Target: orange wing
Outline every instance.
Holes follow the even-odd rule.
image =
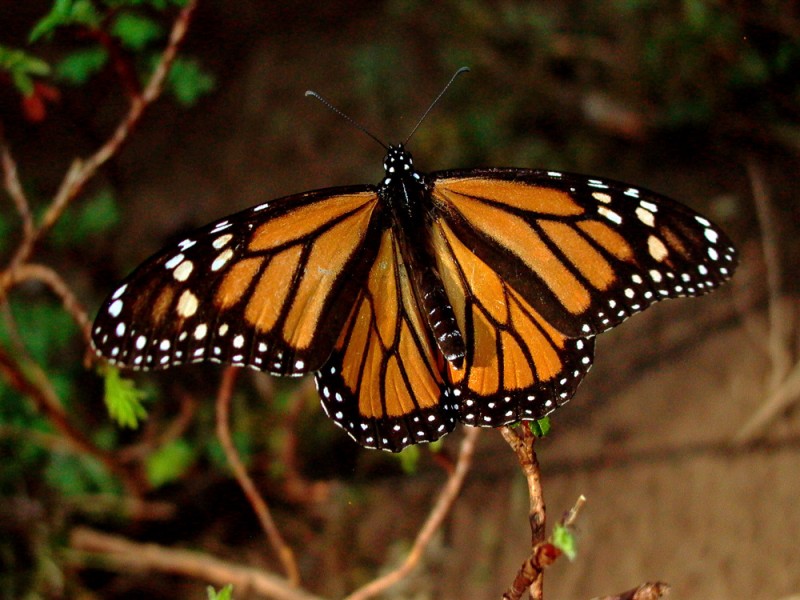
[[[731,277],[736,265],[735,251],[727,237],[709,221],[679,203],[658,194],[621,183],[558,172],[516,169],[490,169],[433,173],[431,194],[437,210],[469,248],[507,282],[540,316],[565,335],[579,337],[594,335],[621,323],[626,318],[660,300],[671,297],[704,295]]]
[[[325,362],[364,280],[382,228],[376,189],[370,185],[345,188],[335,188],[291,196],[254,207],[191,233],[183,241],[148,260],[130,276],[107,298],[96,319],[91,338],[98,352],[114,364],[139,369],[165,368],[179,364],[209,360],[250,367],[280,375],[297,375],[315,370]]]
[[[468,425],[494,427],[519,421],[540,418],[571,398],[580,382],[591,367],[594,347],[594,338],[570,338],[559,332],[495,271],[465,245],[443,219],[433,224],[434,244],[443,280],[460,328],[464,333],[467,353],[463,368],[458,370],[447,362],[445,376],[459,409],[459,419]]]
[[[378,253],[369,272],[368,282],[358,297],[330,358],[316,375],[316,384],[325,412],[356,441],[366,447],[397,451],[410,444],[434,441],[453,429],[456,419],[456,407],[440,373],[443,361],[417,304],[407,270],[392,230],[388,228],[382,236]]]

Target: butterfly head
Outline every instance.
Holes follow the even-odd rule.
[[[412,177],[417,180],[421,180],[421,176],[414,168],[412,155],[405,149],[403,144],[399,144],[390,146],[383,163],[385,174],[384,184],[388,185],[397,180],[403,178]]]

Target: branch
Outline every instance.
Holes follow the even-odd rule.
[[[627,591],[617,595],[592,598],[592,600],[657,600],[669,594],[671,588],[668,584],[661,582],[649,582],[641,585],[636,588]]]
[[[503,426],[500,430],[504,438],[514,451],[526,478],[529,492],[529,519],[531,530],[531,555],[523,564],[513,582],[503,596],[504,600],[519,600],[527,589],[530,593],[532,600],[540,600],[543,596],[543,568],[553,562],[558,557],[553,552],[556,548],[549,544],[545,544],[546,512],[541,483],[540,467],[534,449],[535,437],[525,422],[514,428]]]
[[[167,548],[158,545],[134,542],[119,536],[108,535],[85,527],[76,527],[70,534],[70,547],[79,552],[71,558],[76,566],[97,568],[100,561],[102,567],[127,573],[135,570],[144,571],[159,571],[203,580],[218,586],[234,584],[237,597],[249,597],[253,593],[276,600],[323,600],[317,596],[295,588],[286,580],[258,569],[224,561],[200,552]]]
[[[73,319],[80,329],[86,344],[90,344],[91,336],[91,323],[86,310],[67,284],[55,270],[43,264],[27,263],[3,272],[0,276],[0,289],[6,290],[21,282],[30,281],[38,281],[47,286],[59,299],[63,307]]]
[[[116,154],[140,120],[146,108],[160,96],[168,73],[186,33],[192,16],[197,4],[197,0],[189,0],[174,22],[167,45],[147,84],[141,94],[132,97],[128,112],[107,141],[92,155],[85,160],[76,159],[69,168],[59,188],[44,215],[40,225],[25,237],[11,263],[13,269],[28,260],[36,244],[56,222],[70,202],[81,192],[88,181],[96,174],[97,170]]]
[[[300,581],[299,572],[293,551],[283,538],[272,517],[266,502],[259,493],[247,472],[232,441],[229,425],[230,402],[235,382],[239,369],[235,367],[228,367],[224,371],[216,402],[217,414],[217,434],[228,461],[240,486],[253,509],[269,541],[279,558],[292,586],[299,586]]]
[[[0,163],[2,164],[4,188],[13,201],[22,220],[23,226],[23,235],[25,239],[30,238],[34,232],[34,222],[29,203],[26,197],[19,179],[17,166],[3,137],[3,131],[0,125]]]
[[[411,549],[403,563],[397,568],[366,585],[347,596],[345,600],[365,600],[383,592],[410,574],[420,561],[435,532],[437,531],[448,514],[463,485],[464,480],[471,467],[475,448],[480,429],[472,427],[465,427],[465,434],[460,447],[459,455],[455,469],[447,481],[429,515],[419,532]]]
[[[789,312],[789,304],[781,298],[782,274],[775,222],[770,199],[762,170],[758,164],[752,161],[747,164],[761,234],[763,258],[765,263],[768,294],[768,351],[771,364],[769,381],[766,385],[767,400],[763,401],[756,412],[739,431],[733,441],[743,445],[752,442],[764,433],[769,424],[800,395],[800,362],[792,367],[790,324],[792,320]]]

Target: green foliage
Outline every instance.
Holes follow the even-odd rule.
[[[29,37],[31,42],[50,38],[60,28],[76,27],[95,32],[87,38],[96,41],[101,31],[130,53],[133,65],[145,78],[147,72],[151,72],[160,57],[161,49],[156,47],[165,39],[165,27],[154,17],[143,13],[150,11],[163,12],[172,7],[185,6],[185,0],[56,0],[50,12],[35,25]],[[195,60],[179,56],[174,61],[167,80],[167,90],[182,106],[193,106],[200,97],[214,89],[216,79]],[[83,85],[94,75],[102,71],[108,64],[110,57],[107,46],[95,41],[86,46],[72,51],[62,58],[55,68],[55,75],[62,81],[75,85]],[[17,86],[27,95],[32,91],[31,75],[45,75],[50,72],[46,64],[20,51],[0,49],[0,67],[9,70]],[[4,67],[3,57],[10,66]]]
[[[574,560],[577,555],[577,549],[575,537],[570,529],[559,523],[555,525],[552,534],[552,539],[553,545],[561,551],[570,561]]]
[[[124,47],[136,51],[144,50],[148,46],[162,37],[164,33],[163,29],[158,23],[151,19],[132,12],[125,11],[118,14],[114,20],[110,30],[111,34],[119,39]]]
[[[73,496],[97,493],[112,493],[119,490],[118,484],[110,473],[98,461],[87,455],[53,453],[44,472],[45,479],[52,488],[67,496]]]
[[[28,96],[32,94],[34,90],[34,83],[33,78],[39,76],[47,76],[50,72],[50,66],[44,61],[28,53],[21,50],[13,49],[0,45],[0,70],[5,71],[9,74],[14,85],[23,96]]]
[[[419,446],[415,445],[409,445],[396,455],[399,462],[404,473],[412,474],[417,472],[420,458],[421,455]]]
[[[104,374],[105,390],[104,399],[110,416],[119,426],[134,429],[138,428],[139,421],[147,417],[147,412],[141,402],[146,398],[147,393],[137,388],[132,380],[121,377],[119,370],[109,365],[103,368]]]
[[[84,49],[77,50],[69,54],[56,64],[55,69],[55,75],[60,79],[68,83],[75,85],[80,85],[86,83],[91,77],[99,72],[104,68],[108,61],[108,52],[100,46],[92,46]]]
[[[232,600],[233,584],[228,584],[222,589],[218,592],[215,591],[213,587],[209,586],[207,587],[208,600]]]
[[[180,104],[187,107],[194,105],[200,97],[212,91],[215,87],[216,82],[214,77],[200,66],[199,62],[193,59],[177,57],[173,63],[167,81],[168,89]]]
[[[196,455],[191,445],[186,440],[178,439],[163,446],[148,456],[145,466],[148,479],[155,488],[177,480],[186,472],[193,463]]]
[[[51,240],[56,247],[79,247],[84,244],[94,236],[105,232],[117,225],[120,219],[120,210],[112,191],[108,189],[104,189],[78,205],[72,205],[63,213],[60,219],[51,231]]]
[[[14,329],[9,328],[6,320],[0,320],[0,343],[6,348],[12,348],[17,341],[21,341],[33,360],[42,365],[51,364],[69,348],[78,332],[78,328],[70,317],[59,304],[48,299],[36,302],[24,301],[14,298],[8,303],[15,325]]]
[[[102,19],[101,15],[91,0],[55,0],[50,12],[36,23],[29,36],[29,41],[34,42],[43,39],[49,39],[58,28],[73,26],[82,26],[92,29],[99,27]]]
[[[527,421],[527,422],[532,433],[538,438],[542,438],[547,436],[551,429],[551,425],[550,418],[546,416],[540,419],[533,421]]]

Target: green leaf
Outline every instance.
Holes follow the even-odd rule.
[[[41,365],[48,365],[73,342],[74,336],[78,333],[78,329],[71,317],[61,306],[53,301],[47,300],[35,301],[13,298],[9,303],[18,333],[22,336],[25,347],[30,354],[32,359]],[[6,319],[0,319],[0,340],[6,347],[10,347],[12,337],[6,326]]]
[[[50,72],[50,66],[44,61],[32,55],[21,50],[10,48],[0,45],[0,69],[9,73],[14,84],[18,91],[25,96],[30,96],[33,92],[33,77],[38,76],[47,76]]]
[[[65,211],[51,232],[51,240],[56,247],[73,247],[82,245],[91,237],[102,233],[115,226],[120,221],[120,210],[111,189],[104,189],[77,207],[71,207]]]
[[[420,456],[420,450],[418,446],[414,445],[409,445],[396,455],[404,472],[408,474],[413,474],[417,472]]]
[[[105,401],[109,415],[119,426],[134,429],[138,427],[139,421],[147,417],[147,413],[142,403],[147,394],[143,391],[136,388],[132,380],[121,377],[118,369],[109,365],[104,367],[105,393]]]
[[[101,22],[101,17],[91,0],[55,0],[53,7],[50,12],[37,22],[29,35],[29,41],[34,42],[42,38],[49,38],[58,27],[75,26],[81,26],[93,29],[98,28]]]
[[[555,525],[552,536],[553,545],[561,551],[571,561],[575,559],[577,552],[575,537],[569,528],[559,523]]]
[[[547,436],[551,429],[551,423],[549,417],[544,417],[534,421],[528,421],[531,432],[538,438],[541,438]]]
[[[196,60],[187,58],[177,57],[173,63],[167,78],[168,89],[183,106],[193,106],[200,97],[214,90],[216,82],[212,74],[204,70]]]
[[[228,584],[222,589],[217,593],[212,586],[208,586],[207,590],[208,596],[208,600],[232,600],[233,584]]]
[[[69,54],[55,66],[55,73],[57,77],[70,83],[78,85],[85,83],[90,77],[103,69],[108,60],[108,53],[102,46],[95,46],[75,51]]]
[[[145,48],[152,42],[163,36],[163,28],[156,22],[151,19],[136,14],[131,12],[121,12],[114,21],[111,27],[111,33],[121,41],[123,46],[132,50],[141,50]]]
[[[190,467],[194,460],[194,453],[189,443],[182,439],[178,439],[160,448],[155,452],[149,455],[145,466],[148,479],[152,485],[156,488],[176,480]]]

